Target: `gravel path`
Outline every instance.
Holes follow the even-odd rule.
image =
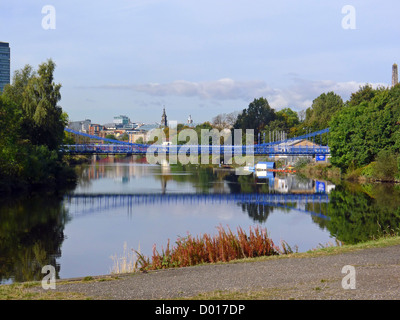
[[[400,245],[387,247],[366,249],[345,253],[316,257],[312,257],[272,259],[267,261],[207,265],[184,268],[164,270],[121,276],[118,280],[81,282],[75,281],[65,284],[57,284],[57,291],[79,292],[95,299],[125,300],[130,299],[170,299],[196,296],[199,294],[220,291],[263,292],[262,299],[326,299],[385,300],[400,299]],[[348,275],[341,271],[346,264],[355,267],[355,289],[343,289],[341,280]]]

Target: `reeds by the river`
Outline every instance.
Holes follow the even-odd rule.
[[[283,253],[289,253],[288,246],[284,246],[283,251],[279,249],[267,235],[266,230],[259,227],[250,228],[248,236],[242,228],[237,228],[237,234],[235,234],[228,228],[227,230],[220,226],[216,236],[211,236],[207,234],[195,237],[189,234],[185,237],[181,237],[176,241],[176,245],[171,248],[169,239],[165,249],[163,247],[160,253],[154,244],[151,259],[136,251],[137,257],[137,267],[141,270],[150,270],[163,269],[173,267],[180,267],[191,266],[204,263],[226,262],[237,259],[276,255]]]
[[[122,255],[123,256],[118,257],[117,255],[111,256],[111,258],[114,262],[114,264],[112,268],[111,273],[115,274],[128,273],[134,272],[138,271],[138,266],[137,255],[134,251],[130,250],[127,249],[127,244],[125,241],[124,246],[124,251]],[[140,252],[140,249],[137,251]]]

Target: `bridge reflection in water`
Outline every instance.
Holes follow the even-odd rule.
[[[262,206],[267,206],[285,208],[302,212],[324,219],[330,218],[320,212],[322,203],[329,203],[329,195],[324,193],[306,194],[292,194],[288,193],[284,194],[278,194],[270,193],[266,194],[254,193],[222,194],[200,194],[196,193],[190,194],[180,194],[72,194],[65,197],[65,204],[68,206],[71,217],[76,217],[88,214],[93,214],[105,210],[109,210],[119,208],[126,208],[128,212],[133,212],[133,207],[144,205],[160,205],[189,204],[193,205],[200,204],[227,204],[231,203],[238,204],[256,204]],[[318,208],[319,212],[315,212],[312,208]]]

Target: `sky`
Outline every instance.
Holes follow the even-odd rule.
[[[264,97],[276,111],[289,107],[298,112],[312,106],[312,101],[321,94],[333,91],[345,101],[365,83],[375,86],[390,86],[392,65],[400,62],[400,2],[396,0],[373,1],[369,0],[284,0],[280,1],[258,0],[196,0],[82,0],[0,0],[0,41],[9,42],[11,49],[11,73],[29,64],[35,68],[50,58],[56,63],[55,82],[62,84],[60,105],[72,121],[91,119],[92,123],[112,123],[114,116],[126,115],[134,122],[156,123],[161,121],[162,110],[165,106],[168,119],[185,123],[190,114],[195,123],[210,121],[219,114],[243,110],[255,99]]]

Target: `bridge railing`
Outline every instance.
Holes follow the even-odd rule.
[[[82,144],[78,145],[64,145],[61,150],[66,153],[75,154],[131,154],[144,154],[148,152],[157,153],[173,154],[182,153],[192,154],[197,152],[197,154],[227,154],[234,155],[255,154],[286,155],[314,155],[318,154],[322,155],[326,155],[330,153],[329,147],[320,146],[320,147],[300,146],[296,147],[274,146],[256,145],[250,147],[248,146],[223,145],[219,146],[189,145],[133,145],[124,145],[118,144],[114,145],[110,144]]]

